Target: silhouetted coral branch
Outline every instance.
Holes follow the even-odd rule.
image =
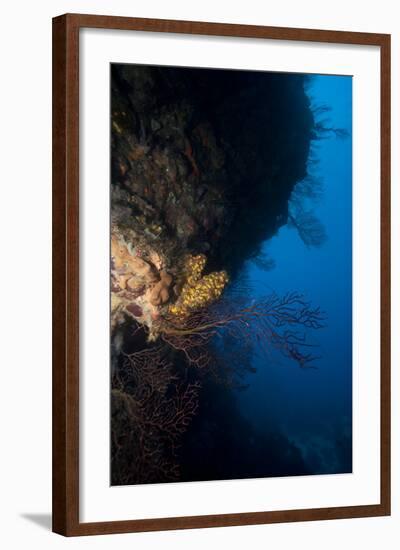
[[[165,354],[165,349],[160,345],[126,355],[121,367],[113,373],[111,397],[112,401],[112,478],[113,484],[153,483],[178,480],[179,476],[179,467],[176,455],[180,436],[185,432],[197,410],[200,383],[185,383],[179,380]]]
[[[256,350],[269,354],[273,348],[277,349],[286,356],[294,360],[302,367],[308,366],[316,357],[312,354],[304,351],[311,346],[306,342],[305,329],[318,329],[322,327],[323,315],[319,308],[312,308],[299,293],[291,292],[280,298],[276,293],[253,302],[249,305],[244,305],[238,296],[234,299],[221,300],[208,308],[193,313],[190,317],[179,320],[168,318],[160,331],[162,340],[176,350],[183,352],[189,363],[199,368],[206,368],[211,363],[210,345],[216,337],[224,333],[234,339],[254,342]]]

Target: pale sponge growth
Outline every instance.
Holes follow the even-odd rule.
[[[166,317],[173,317],[177,320],[184,320],[194,312],[205,308],[220,298],[223,291],[229,280],[226,271],[213,272],[202,276],[206,263],[206,258],[203,254],[195,255],[187,255],[181,267],[181,274],[177,276],[180,284],[174,284],[174,276],[165,269],[165,263],[161,255],[147,244],[135,246],[116,230],[112,232],[111,243],[111,315],[112,327],[123,321],[126,315],[132,317],[141,325],[147,328],[149,341],[155,340],[168,324]],[[175,299],[175,303],[171,303]]]
[[[170,297],[170,293],[169,289],[172,283],[173,279],[171,275],[164,270],[159,271],[160,278],[160,282],[159,280],[150,291],[149,298],[150,303],[154,306],[159,306],[164,304],[168,301]]]
[[[111,313],[112,327],[124,319],[126,314],[132,317],[141,324],[146,326],[152,332],[153,322],[159,318],[161,307],[170,300],[170,288],[174,279],[163,267],[163,260],[157,252],[145,246],[134,246],[126,241],[124,237],[118,232],[114,231],[111,238]]]

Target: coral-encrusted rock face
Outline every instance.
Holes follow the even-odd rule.
[[[144,239],[144,247],[161,249],[170,266],[176,267],[185,255],[207,254],[210,269],[219,271],[226,270],[233,280],[247,259],[255,257],[259,253],[262,242],[272,237],[287,220],[287,203],[295,184],[306,176],[309,146],[314,124],[308,98],[304,90],[304,75],[269,74],[258,71],[249,72],[208,69],[111,64],[111,216],[113,225],[134,231],[137,237]]]
[[[143,311],[141,307],[137,304],[134,301],[126,306],[127,311],[133,315],[134,317],[138,318],[142,317],[143,313]]]
[[[149,300],[152,305],[157,306],[164,304],[169,301],[170,295],[170,287],[173,280],[171,275],[164,270],[160,270],[160,281],[154,285],[151,291],[149,296]]]
[[[142,240],[140,246],[134,244],[135,240],[131,233],[129,243],[116,227],[112,233],[111,244],[111,290],[112,294],[111,307],[112,328],[124,320],[126,314],[147,328],[149,340],[154,340],[165,328],[166,318],[174,317],[176,321],[184,319],[193,311],[207,307],[211,303],[219,298],[229,279],[225,271],[213,272],[202,276],[207,259],[204,255],[187,256],[181,264],[181,274],[177,270],[176,280],[164,267],[164,262],[160,254]]]
[[[113,327],[124,318],[124,314],[128,314],[141,324],[147,326],[151,334],[153,322],[159,318],[160,310],[170,299],[170,288],[173,282],[173,278],[166,270],[162,269],[163,263],[162,259],[156,251],[148,247],[136,246],[131,242],[127,243],[125,239],[116,229],[112,232],[111,245],[111,319]]]

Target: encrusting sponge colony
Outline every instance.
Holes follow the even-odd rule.
[[[179,317],[186,317],[192,311],[203,308],[219,298],[229,280],[227,273],[225,271],[213,272],[202,277],[201,276],[206,263],[206,257],[201,254],[194,256],[188,256],[185,263],[185,272],[186,280],[184,284],[179,298],[176,304],[170,306],[169,310],[170,314]]]

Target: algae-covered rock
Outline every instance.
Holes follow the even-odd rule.
[[[121,232],[131,230],[151,244],[152,248],[167,257],[167,262],[177,267],[186,255],[207,252],[209,269],[226,269],[233,278],[244,261],[256,254],[262,241],[272,236],[287,219],[288,201],[295,184],[305,176],[313,121],[308,99],[303,88],[304,76],[252,72],[125,65],[113,64],[112,69],[112,173],[111,181],[112,220]]]

